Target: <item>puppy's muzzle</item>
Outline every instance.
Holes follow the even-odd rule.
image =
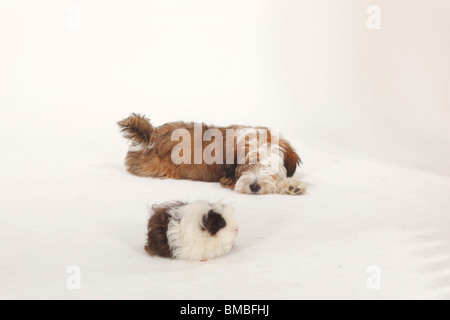
[[[251,191],[254,193],[257,193],[261,188],[261,186],[255,182],[249,186]]]

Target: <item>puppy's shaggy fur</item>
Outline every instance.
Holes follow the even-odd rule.
[[[289,142],[276,133],[264,127],[253,127],[234,125],[227,127],[208,126],[204,124],[179,122],[168,123],[155,128],[145,117],[137,114],[133,114],[118,123],[125,138],[130,139],[131,145],[125,161],[128,170],[132,173],[139,176],[178,179],[187,179],[211,182],[219,182],[224,187],[248,194],[270,194],[268,193],[299,195],[305,193],[305,187],[303,183],[292,177],[301,161],[299,156]],[[220,142],[220,149],[211,152],[211,142]],[[197,154],[202,155],[210,151],[211,158],[198,159]],[[188,134],[188,138],[180,142],[179,131]],[[229,136],[230,131],[234,132],[233,136]],[[200,131],[200,142],[197,138]],[[174,160],[174,153],[178,158]],[[176,161],[182,159],[188,161]]]
[[[178,259],[201,260],[208,260],[222,255],[230,251],[235,241],[238,231],[238,224],[233,210],[230,206],[219,203],[213,204],[203,201],[196,201],[191,203],[175,202],[168,203],[153,206],[153,213],[148,222],[146,251],[150,254],[165,257]]]

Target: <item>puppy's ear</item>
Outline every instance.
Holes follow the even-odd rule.
[[[233,165],[228,165],[224,167],[224,174],[225,178],[235,178],[236,172],[237,164],[231,164]]]
[[[202,225],[203,223],[202,229],[207,231],[213,236],[219,231],[226,226],[226,223],[224,219],[221,215],[217,213],[212,210],[211,209],[208,213],[203,216]]]
[[[295,149],[289,144],[289,142],[281,138],[279,143],[282,148],[284,156],[284,165],[286,169],[287,173],[287,177],[292,177],[294,174],[296,170],[297,165],[302,164],[300,156],[296,153]]]

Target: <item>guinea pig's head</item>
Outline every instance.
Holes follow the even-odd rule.
[[[227,206],[216,206],[217,207],[211,209],[206,213],[204,213],[202,219],[201,223],[201,227],[202,231],[209,233],[209,235],[214,237],[218,235],[227,234],[236,237],[239,229],[231,207]]]
[[[173,219],[168,228],[167,234],[174,256],[181,259],[202,260],[208,260],[222,255],[230,251],[234,244],[239,229],[238,224],[231,206],[220,203],[213,204],[205,201],[196,201],[177,208],[171,212]]]
[[[182,216],[181,223],[183,232],[187,239],[195,239],[196,247],[202,243],[206,246],[207,250],[214,248],[214,252],[207,253],[208,258],[220,255],[230,250],[233,245],[239,230],[237,220],[234,214],[234,210],[231,206],[220,203],[211,204],[205,201],[197,201],[180,208],[179,212]]]
[[[237,221],[235,217],[233,207],[219,203],[217,204],[212,204],[210,209],[203,214],[200,225],[201,225],[201,230],[210,245],[208,247],[205,258],[211,258],[214,256],[219,256],[229,251],[233,246],[237,236],[239,229]]]

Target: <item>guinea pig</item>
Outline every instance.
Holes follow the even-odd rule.
[[[191,203],[179,202],[172,202],[152,206],[153,213],[149,219],[147,231],[147,241],[145,249],[150,255],[179,259],[198,260],[205,261],[226,254],[233,247],[239,228],[232,207],[220,203],[212,204],[205,201],[196,201]]]

